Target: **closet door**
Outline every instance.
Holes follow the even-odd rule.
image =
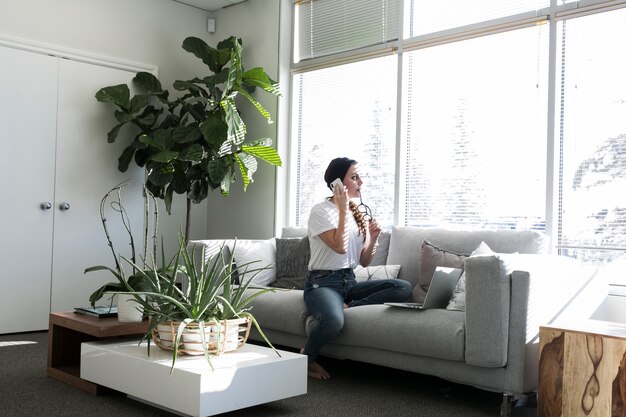
[[[88,305],[88,296],[103,283],[114,281],[116,277],[106,272],[83,273],[85,268],[96,265],[114,266],[114,260],[107,243],[100,217],[100,203],[104,194],[114,186],[127,180],[131,181],[122,194],[124,206],[129,216],[138,254],[142,252],[143,220],[143,202],[142,193],[143,171],[133,164],[126,173],[120,173],[117,168],[118,158],[128,141],[121,137],[113,144],[107,143],[107,132],[116,124],[111,103],[100,103],[95,98],[95,93],[102,87],[118,84],[129,84],[136,73],[119,69],[62,59],[59,65],[58,113],[57,130],[57,152],[54,224],[51,311],[66,311],[78,306]],[[116,212],[108,205],[107,210],[107,225],[116,250],[120,254],[130,258],[129,238]],[[70,207],[62,211],[57,208],[66,203]]]
[[[6,333],[44,329],[48,327],[48,314],[50,307],[50,271],[52,259],[53,208],[54,196],[55,136],[58,63],[56,59],[48,56],[0,46],[0,124],[0,196],[0,333]]]

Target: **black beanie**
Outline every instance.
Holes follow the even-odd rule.
[[[358,162],[354,160],[346,157],[340,157],[332,160],[329,164],[326,170],[324,175],[324,179],[328,187],[330,188],[330,185],[335,179],[340,178],[343,182],[343,180],[351,165],[352,165]]]

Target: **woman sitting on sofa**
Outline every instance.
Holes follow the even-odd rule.
[[[316,361],[319,350],[340,333],[344,323],[344,308],[388,302],[403,302],[412,296],[412,287],[409,282],[397,279],[374,280],[356,283],[353,270],[359,264],[365,267],[370,263],[374,255],[378,237],[381,230],[375,219],[365,219],[352,199],[359,198],[363,182],[359,174],[359,166],[355,160],[343,157],[332,160],[326,170],[324,180],[334,194],[324,201],[317,204],[312,208],[308,223],[308,229],[311,253],[308,275],[304,290],[304,302],[316,321],[301,352],[309,357],[308,373],[312,378],[325,379],[330,377],[329,373]]]

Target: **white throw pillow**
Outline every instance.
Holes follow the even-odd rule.
[[[276,258],[276,253],[275,238],[265,240],[238,240],[235,245],[234,258],[235,263],[238,269],[240,282],[245,282],[251,279],[251,284],[262,286],[268,286],[276,280],[276,270],[275,266]],[[267,269],[264,269],[259,271],[262,267]]]
[[[355,277],[357,282],[361,282],[370,280],[387,279],[394,279],[398,276],[401,266],[402,265],[383,265],[363,267],[359,265],[354,269]]]
[[[452,296],[447,306],[447,310],[460,311],[465,311],[465,272],[463,272],[455,288]],[[494,253],[485,242],[481,242],[477,248],[471,253],[470,257],[481,256],[488,256],[495,255],[495,251]]]

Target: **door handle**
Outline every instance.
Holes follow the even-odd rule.
[[[61,202],[63,203],[59,204],[59,209],[62,211],[66,211],[70,209],[70,204],[66,202]]]
[[[41,210],[45,211],[50,209],[52,206],[53,205],[49,202],[41,202],[40,205]]]

